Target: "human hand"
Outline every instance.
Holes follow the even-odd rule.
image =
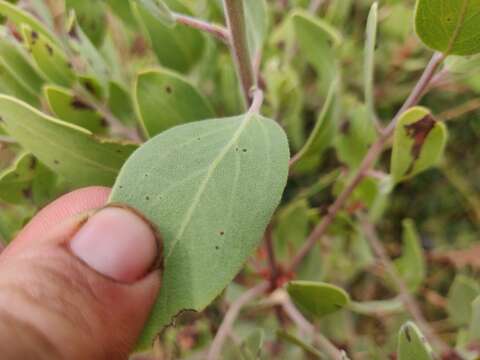
[[[104,208],[109,192],[107,188],[94,187],[78,190],[62,197],[41,211],[0,255],[0,357],[5,360],[26,359],[123,359],[127,358],[148,316],[160,286],[160,271],[154,268],[159,256],[158,242],[152,229],[141,217],[126,209],[113,207]]]

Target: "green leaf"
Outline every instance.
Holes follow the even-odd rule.
[[[21,28],[23,23],[29,27],[34,31],[44,36],[51,42],[58,43],[51,31],[47,27],[34,17],[26,11],[22,10],[17,6],[11,4],[4,0],[0,0],[0,15],[7,17],[11,21],[16,24],[18,28]]]
[[[0,198],[3,200],[12,204],[36,204],[41,205],[47,201],[51,196],[53,187],[55,181],[53,173],[37,160],[32,154],[24,153],[18,157],[14,164],[0,175]]]
[[[205,41],[203,35],[198,31],[182,25],[177,25],[172,28],[160,21],[141,4],[133,0],[129,0],[133,12],[138,22],[142,27],[150,42],[159,62],[164,66],[180,72],[188,72],[199,60],[203,52],[205,45]],[[175,0],[170,0],[167,3],[173,11],[188,15],[192,14],[186,6]]]
[[[187,80],[176,74],[170,71],[164,70],[148,70],[140,73],[137,78],[134,88],[135,103],[137,106],[137,113],[140,120],[147,135],[152,137],[174,126],[189,122],[197,121],[214,117],[213,111],[203,96]]]
[[[447,310],[450,320],[457,326],[463,326],[469,324],[472,317],[472,303],[480,294],[480,286],[475,279],[462,275],[457,275],[449,290],[447,298]]]
[[[266,0],[244,0],[244,7],[248,41],[250,53],[253,59],[257,52],[262,50],[263,45],[268,33],[269,23],[269,14]]]
[[[18,83],[22,85],[27,90],[31,92],[33,96],[37,97],[44,82],[27,57],[24,50],[16,44],[15,40],[5,34],[1,34],[0,37],[0,65],[10,72],[11,76],[17,79]]]
[[[80,25],[94,45],[99,45],[102,43],[106,30],[106,9],[104,1],[92,0],[65,0],[65,5],[68,10],[74,10],[76,15],[79,20]]]
[[[309,158],[316,157],[320,155],[330,146],[333,141],[333,137],[335,129],[334,114],[335,112],[337,89],[338,84],[335,80],[331,85],[323,106],[322,110],[318,117],[314,128],[311,132],[306,142],[300,151],[295,156],[298,167],[302,161],[308,161]]]
[[[371,7],[368,17],[366,31],[366,37],[364,53],[364,91],[365,101],[368,111],[368,121],[374,121],[376,116],[375,113],[374,86],[375,55],[375,51],[378,25],[378,4],[376,1]]]
[[[71,64],[63,51],[46,37],[42,33],[38,33],[27,25],[22,25],[22,33],[26,47],[31,54],[40,71],[51,81],[62,86],[70,86],[75,79],[75,75],[72,70]]]
[[[364,157],[368,151],[371,145],[375,140],[377,135],[374,123],[371,118],[371,114],[368,110],[367,106],[355,104],[346,107],[351,109],[339,126],[339,130],[336,137],[336,148],[338,153],[339,159],[353,169],[357,168],[361,163]]]
[[[68,43],[70,47],[76,55],[76,60],[82,63],[82,68],[85,68],[84,73],[96,78],[102,85],[105,89],[104,91],[108,90],[107,85],[108,80],[111,76],[110,71],[103,57],[89,38],[84,32],[78,23],[75,13],[72,13],[69,18],[67,25]]]
[[[79,127],[64,122],[46,115],[14,98],[8,96],[0,95],[0,117],[5,130],[13,137],[26,149],[32,153],[43,163],[55,172],[63,176],[70,182],[79,186],[100,185],[111,186],[115,179],[121,167],[130,154],[135,150],[136,146],[132,144],[123,144],[98,138],[88,131]]]
[[[109,84],[109,89],[108,108],[112,111],[113,115],[119,119],[124,123],[128,125],[136,123],[136,117],[134,113],[134,108],[131,95],[128,90],[123,87],[124,86],[115,81],[111,81]]]
[[[79,97],[74,95],[72,91],[61,87],[51,85],[49,86],[45,86],[44,93],[50,108],[56,117],[66,122],[74,124],[86,129],[94,133],[105,133],[108,125],[102,115],[99,113],[87,103]]]
[[[412,177],[437,164],[443,155],[447,139],[447,131],[446,127],[443,123],[436,121],[428,109],[421,107],[414,107],[402,114],[396,126],[391,163],[391,172],[394,182],[400,182]]]
[[[422,249],[421,241],[415,227],[415,223],[409,219],[403,220],[403,249],[402,256],[394,262],[399,273],[405,281],[409,289],[414,293],[424,281],[426,274],[426,264]]]
[[[162,236],[164,247],[164,268],[161,291],[151,316],[139,343],[140,349],[149,346],[156,333],[169,323],[180,311],[189,309],[201,311],[227,286],[259,243],[273,212],[278,205],[287,180],[289,153],[287,139],[282,129],[273,121],[251,113],[231,118],[209,120],[182,125],[168,130],[153,138],[133,154],[122,169],[110,197],[110,202],[127,204],[139,210],[155,224]]]
[[[314,67],[318,74],[321,83],[325,84],[324,91],[326,93],[329,85],[333,83],[338,76],[338,72],[336,60],[335,47],[341,44],[342,40],[341,35],[332,27],[327,23],[307,13],[301,11],[297,11],[292,15],[292,19],[294,26],[296,38],[300,49],[300,54],[305,57],[308,62]]]
[[[472,304],[472,314],[470,322],[470,325],[468,333],[468,340],[470,343],[475,342],[480,342],[480,297],[477,297],[475,301]]]
[[[414,323],[409,322],[402,326],[399,334],[398,343],[398,351],[397,355],[399,360],[433,360],[433,356],[431,348],[418,328]]]
[[[287,286],[287,290],[293,301],[299,308],[301,310],[315,317],[321,317],[338,311],[345,307],[350,301],[348,294],[343,289],[326,283],[306,281],[292,281]]]
[[[278,330],[277,332],[277,336],[286,341],[292,344],[301,348],[305,353],[309,355],[313,358],[319,359],[323,359],[325,358],[323,354],[318,350],[311,345],[307,343],[302,339],[298,337],[283,330]]]
[[[472,55],[480,52],[480,28],[478,25],[480,22],[480,0],[417,0],[415,19],[416,31],[423,42],[429,47],[448,55]]]
[[[175,25],[176,21],[172,13],[164,1],[160,0],[135,0],[140,3],[143,8],[148,11],[158,20],[162,22],[167,26],[172,27]]]
[[[16,77],[6,68],[0,62],[0,92],[6,94],[11,95],[28,103],[35,106],[39,104],[39,98],[28,89],[20,83]]]

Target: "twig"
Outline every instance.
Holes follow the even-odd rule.
[[[327,214],[308,237],[304,245],[293,259],[289,268],[290,271],[294,271],[305,257],[315,245],[318,240],[324,236],[328,228],[334,220],[337,214],[343,207],[356,188],[366,176],[372,167],[393,134],[399,117],[407,110],[418,103],[424,94],[430,83],[437,69],[444,59],[444,55],[439,53],[435,53],[423,73],[421,77],[408,98],[379,138],[370,148],[362,162],[356,174],[329,209]]]
[[[264,237],[267,254],[270,271],[270,276],[269,278],[271,286],[271,290],[276,289],[277,285],[277,281],[279,274],[275,254],[273,243],[272,228],[272,224],[269,224],[265,232],[265,236]]]
[[[258,285],[250,289],[240,296],[230,307],[225,315],[222,323],[212,343],[206,358],[208,360],[215,360],[219,359],[223,345],[232,327],[242,308],[247,304],[266,291],[269,286],[269,282],[263,282]]]
[[[438,115],[437,119],[444,122],[456,119],[471,112],[475,111],[480,109],[480,99],[476,98],[468,101],[465,103],[452,109],[450,109]]]
[[[224,0],[224,4],[227,27],[229,32],[229,36],[231,40],[231,49],[238,76],[240,80],[245,102],[245,104],[250,104],[251,101],[250,94],[251,89],[256,85],[252,62],[248,46],[244,6],[243,0]]]
[[[325,2],[325,0],[311,0],[310,4],[309,5],[308,10],[310,13],[315,14],[318,10]]]
[[[257,114],[259,113],[264,101],[264,94],[262,90],[256,88],[252,88],[249,97],[252,98],[252,102],[250,107],[248,111],[248,113],[253,114]]]
[[[333,360],[341,360],[345,358],[343,352],[338,349],[325,337],[321,334],[316,331],[314,326],[300,313],[287,295],[282,302],[282,306],[285,312],[288,316],[296,325],[303,332],[313,338],[315,344],[326,354]]]
[[[211,34],[212,35],[226,44],[230,44],[230,36],[228,30],[224,27],[220,25],[215,24],[199,19],[186,15],[177,13],[173,13],[173,17],[177,23]]]
[[[443,354],[452,351],[447,344],[437,336],[424,317],[416,301],[410,292],[406,284],[391,261],[382,243],[379,238],[375,228],[373,224],[362,217],[362,227],[367,240],[376,255],[382,263],[385,269],[395,284],[405,309],[407,310],[426,337],[439,352]]]

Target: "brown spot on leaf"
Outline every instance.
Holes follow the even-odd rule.
[[[408,327],[406,327],[405,330],[405,335],[408,342],[411,342],[412,341],[410,332],[410,328]]]
[[[31,36],[33,40],[37,40],[38,38],[38,33],[36,31],[32,30],[31,35]]]
[[[25,198],[30,199],[32,198],[32,189],[30,188],[26,188],[22,190],[22,193]]]
[[[108,121],[104,118],[102,117],[100,120],[100,126],[104,128],[108,127]]]
[[[88,92],[95,96],[97,96],[97,94],[96,90],[93,85],[89,80],[84,80],[83,83],[83,85]]]
[[[79,40],[78,31],[77,33],[77,28],[75,25],[71,27],[68,33],[68,35],[72,38],[76,40]]]
[[[71,103],[71,105],[74,109],[79,110],[92,110],[92,107],[79,98],[75,96],[72,100]]]
[[[53,161],[55,165],[56,165],[60,164],[59,160],[54,159],[56,160]]]
[[[406,131],[407,136],[413,139],[414,143],[411,149],[411,153],[413,160],[408,170],[407,169],[407,174],[412,173],[415,163],[419,159],[421,152],[422,148],[428,136],[435,126],[436,120],[429,114],[424,117],[416,122],[404,126]]]
[[[37,159],[35,158],[31,158],[30,164],[29,165],[29,169],[34,170],[37,164]]]
[[[173,91],[172,87],[168,85],[165,87],[165,91],[169,94],[171,94]]]
[[[225,232],[224,231],[220,231],[220,235],[223,236],[225,235]]]
[[[342,122],[340,126],[340,132],[344,135],[348,135],[350,131],[351,125],[349,121],[347,120],[346,120]]]
[[[47,50],[47,51],[51,57],[53,54],[53,49],[49,44],[45,44],[45,46]]]

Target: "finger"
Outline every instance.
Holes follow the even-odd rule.
[[[157,239],[149,224],[134,212],[121,208],[106,208],[95,213],[79,216],[77,211],[89,209],[91,204],[98,205],[98,199],[88,200],[84,198],[85,205],[68,207],[69,200],[78,195],[70,195],[45,209],[40,215],[42,220],[34,219],[26,230],[5,251],[0,257],[0,352],[5,359],[124,359],[132,348],[146,320],[159,288],[159,272],[152,269],[158,254]],[[58,220],[66,214],[75,215],[58,224]],[[45,230],[46,234],[35,237],[35,229]],[[51,224],[50,231],[46,231],[46,224]]]

